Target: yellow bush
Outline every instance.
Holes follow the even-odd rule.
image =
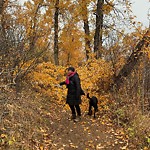
[[[66,96],[66,90],[65,86],[61,86],[63,87],[61,88],[57,86],[60,82],[65,81],[66,77],[64,76],[66,67],[58,66],[53,65],[55,64],[47,63],[41,63],[36,67],[35,71],[29,74],[28,77],[34,89],[35,89],[40,93],[45,95],[51,98],[60,102],[64,102],[63,101]],[[99,96],[97,92],[98,92],[101,90],[103,90],[100,83],[102,80],[106,86],[109,82],[112,74],[111,69],[109,63],[108,63],[103,60],[102,60],[91,59],[86,62],[84,66],[77,67],[76,70],[77,71],[79,75],[81,80],[81,84],[83,89],[86,93],[88,92],[93,94]]]

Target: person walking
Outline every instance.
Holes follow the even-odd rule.
[[[69,106],[72,114],[71,119],[75,121],[76,122],[80,121],[81,117],[81,110],[79,105],[81,104],[81,95],[85,95],[83,90],[81,88],[80,79],[78,73],[76,72],[74,67],[70,67],[67,69],[68,73],[67,71],[67,76],[65,81],[60,83],[60,86],[65,85],[66,85],[67,89],[68,89],[67,93],[67,97],[66,102]]]

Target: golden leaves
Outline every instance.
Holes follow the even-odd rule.
[[[104,4],[103,6],[103,10],[104,14],[108,15],[113,9],[113,2],[112,1],[108,3],[110,4]]]
[[[7,138],[7,135],[5,134],[1,134],[0,138],[1,137],[2,138]]]
[[[35,69],[35,71],[29,74],[28,77],[33,88],[43,95],[49,96],[51,98],[55,100],[57,100],[57,102],[61,104],[65,103],[65,99],[67,92],[67,90],[65,86],[61,86],[63,87],[61,88],[57,86],[56,85],[65,80],[64,74],[65,72],[65,68],[60,66],[55,66],[54,64],[48,63],[40,63]],[[103,100],[101,101],[101,105],[107,105],[108,101],[109,100],[105,97],[100,98],[96,91],[98,91],[100,87],[99,83],[100,83],[102,79],[103,83],[105,80],[106,83],[109,82],[109,78],[110,78],[112,73],[110,68],[109,63],[108,63],[103,60],[89,59],[87,63],[88,65],[76,68],[81,80],[81,85],[86,94],[88,92],[96,95],[99,99]],[[105,83],[102,85],[106,87]],[[109,109],[105,107],[105,111],[107,109]],[[85,99],[85,97],[82,98]]]
[[[9,136],[6,134],[1,134],[0,137],[0,146],[2,146],[6,144],[7,143],[9,145],[13,145],[15,141],[16,141],[14,136]]]
[[[64,101],[62,101],[64,98],[66,94],[66,89],[58,88],[60,87],[54,86],[58,84],[58,79],[62,81],[64,78],[63,77],[65,68],[61,67],[57,67],[54,65],[50,63],[41,63],[43,64],[39,64],[36,68],[35,71],[29,74],[28,77],[33,88],[43,95],[50,97],[52,99],[57,100],[57,102],[62,103],[64,103]]]
[[[96,146],[96,150],[100,150],[105,148],[104,145],[103,147],[101,143]]]
[[[82,43],[79,37],[83,36],[82,35],[82,34],[73,24],[69,24],[63,29],[60,39],[60,43],[59,45],[61,50],[60,53],[60,63],[63,64],[70,64],[74,66],[80,62],[84,59],[84,56],[82,52]]]

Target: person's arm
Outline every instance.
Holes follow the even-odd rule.
[[[66,84],[66,82],[64,81],[62,82],[60,82],[59,85],[61,86]]]

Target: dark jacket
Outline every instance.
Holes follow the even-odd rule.
[[[81,104],[81,88],[79,75],[76,73],[75,75],[69,78],[69,82],[71,82],[67,85],[65,86],[68,88],[67,97],[66,103],[70,105],[76,105]],[[60,85],[62,85],[66,84],[65,81],[63,82],[61,82]]]

